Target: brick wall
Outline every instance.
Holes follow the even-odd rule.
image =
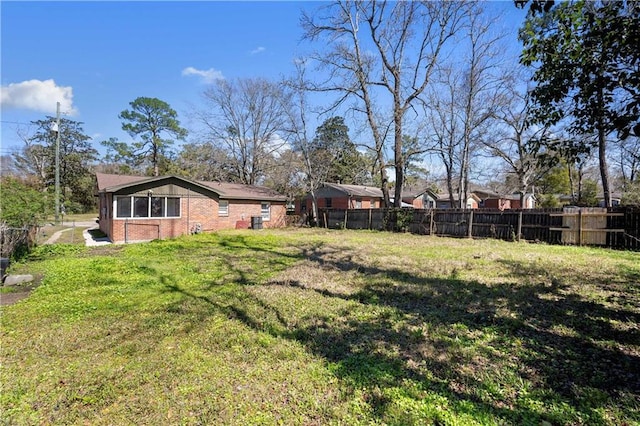
[[[338,209],[356,209],[356,200],[361,200],[361,209],[380,208],[381,206],[381,201],[377,199],[355,197],[351,198],[347,197],[331,197],[331,208]],[[310,197],[305,199],[297,200],[295,206],[295,212],[299,215],[311,212],[312,208],[312,201]],[[326,198],[322,197],[317,199],[318,207],[320,209],[327,208]],[[301,206],[306,204],[306,211],[302,211]]]
[[[261,203],[257,201],[229,200],[228,216],[218,218],[215,230],[224,229],[231,229],[236,227],[236,222],[243,221],[251,223],[251,217],[261,216]],[[268,228],[281,227],[285,226],[286,212],[286,207],[284,203],[275,203],[271,202],[270,213],[270,220],[263,219],[263,227]],[[216,214],[217,216],[217,207]]]
[[[197,228],[202,232],[209,232],[224,229],[235,229],[237,221],[251,221],[251,216],[261,216],[261,201],[229,200],[228,216],[218,217],[219,209],[218,201],[212,198],[196,197],[181,197],[181,218],[129,218],[125,219],[113,218],[112,210],[113,208],[112,195],[108,194],[104,199],[107,203],[108,219],[100,219],[100,229],[110,237],[111,241],[119,243],[123,242],[146,241],[156,239],[173,238],[182,235],[192,233]],[[283,227],[286,223],[286,207],[284,202],[280,203],[271,202],[271,215],[270,220],[263,220],[263,228]]]

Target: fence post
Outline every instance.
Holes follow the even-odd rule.
[[[429,235],[433,235],[434,229],[434,209],[431,209],[430,216],[430,222]]]
[[[323,211],[323,215],[324,221],[325,229],[328,229],[327,215],[327,211],[325,211],[327,210]]]
[[[344,224],[343,228],[346,229],[347,229],[348,215],[348,206],[345,210],[344,219]]]
[[[518,216],[517,235],[517,236],[516,240],[519,241],[521,240],[522,226],[523,217],[523,213],[524,212],[520,211]]]
[[[582,219],[582,209],[581,207],[578,211],[578,245],[581,246],[582,246],[582,224],[583,226]]]
[[[371,230],[372,228],[372,210],[373,209],[369,208],[368,213],[368,229]]]
[[[468,238],[472,238],[473,217],[474,211],[473,209],[470,209],[470,211],[468,223]]]

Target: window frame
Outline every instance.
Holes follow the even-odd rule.
[[[112,217],[117,220],[132,219],[137,220],[178,219],[182,217],[181,198],[168,196],[154,196],[150,195],[146,196],[134,195],[116,195],[114,198],[115,209],[114,207],[115,215]],[[153,208],[154,201],[160,205],[161,215],[154,215]],[[169,216],[169,210],[177,210],[178,214]],[[128,216],[123,215],[121,207],[128,211]],[[173,200],[171,202],[173,208],[169,209],[169,200]],[[142,215],[143,208],[147,211],[145,215]],[[123,200],[128,200],[128,210],[126,205],[127,203]]]
[[[218,217],[228,217],[229,215],[229,201],[227,200],[219,200],[218,205]],[[223,203],[227,207],[223,209]]]
[[[263,221],[270,221],[271,213],[271,203],[269,202],[265,201],[261,202],[261,216]],[[265,208],[266,205],[266,210]]]

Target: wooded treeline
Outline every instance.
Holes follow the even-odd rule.
[[[62,201],[67,213],[94,209],[93,172],[154,175],[175,174],[198,180],[215,180],[268,186],[292,198],[307,192],[313,194],[322,182],[375,185],[382,189],[386,205],[400,206],[402,190],[430,188],[449,194],[451,205],[463,206],[474,182],[501,194],[536,193],[540,206],[560,206],[556,194],[569,194],[573,205],[594,205],[600,192],[610,206],[612,194],[620,193],[624,203],[640,203],[640,77],[639,72],[640,18],[637,4],[630,1],[515,2],[529,9],[519,35],[522,47],[519,58],[507,49],[508,38],[498,30],[501,18],[480,2],[366,2],[334,1],[301,16],[301,34],[310,48],[307,57],[295,58],[295,73],[276,81],[260,77],[219,79],[204,90],[202,103],[184,115],[191,123],[188,127],[169,104],[157,98],[138,97],[117,115],[130,138],[127,142],[113,137],[97,142],[84,133],[83,124],[63,117],[60,128]],[[19,131],[24,144],[21,151],[3,160],[3,200],[0,211],[3,220],[19,225],[46,217],[52,204],[55,132],[50,131],[54,117],[44,117]]]

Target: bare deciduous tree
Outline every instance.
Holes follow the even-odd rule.
[[[519,192],[521,205],[524,206],[524,198],[526,193],[530,192],[534,183],[549,169],[550,165],[542,160],[536,141],[544,139],[548,132],[548,128],[537,126],[529,126],[531,100],[526,88],[518,88],[521,78],[510,78],[506,86],[507,101],[496,109],[495,114],[497,131],[493,133],[495,137],[483,141],[485,148],[491,156],[499,158],[507,167],[507,173],[515,177],[517,185],[515,189]]]
[[[438,84],[433,85],[426,100],[426,108],[434,135],[434,150],[443,163],[446,172],[447,188],[450,195],[450,201],[453,206],[457,195],[458,207],[464,208],[469,191],[469,179],[472,166],[472,155],[481,145],[482,141],[492,137],[491,122],[495,115],[496,109],[505,103],[501,44],[502,36],[493,34],[491,30],[495,25],[496,18],[488,18],[480,6],[474,5],[465,27],[466,33],[458,46],[457,51],[462,53],[462,59],[439,68]]]
[[[286,129],[285,109],[280,85],[262,78],[255,79],[219,80],[203,94],[208,109],[197,112],[196,117],[207,127],[212,143],[227,151],[237,182],[247,184],[259,184],[264,177],[270,163],[269,159],[285,147],[286,141],[278,134]]]
[[[469,8],[464,2],[365,2],[337,1],[328,7],[328,15],[316,18],[304,15],[302,20],[306,37],[313,41],[327,41],[329,50],[319,52],[313,56],[329,73],[327,79],[317,84],[315,90],[341,93],[336,106],[348,100],[356,101],[351,107],[355,111],[365,114],[373,140],[373,149],[380,167],[381,181],[385,203],[389,206],[385,157],[387,131],[393,131],[393,152],[396,177],[394,204],[400,206],[404,174],[403,129],[407,112],[417,103],[417,99],[429,86],[445,44],[456,32]],[[384,107],[388,113],[380,113]]]
[[[308,124],[311,111],[308,102],[308,91],[311,84],[306,77],[306,62],[299,59],[296,63],[296,74],[284,84],[288,93],[283,97],[288,100],[287,107],[285,111],[287,120],[287,135],[293,150],[300,155],[304,177],[305,189],[311,197],[311,219],[315,221],[318,217],[318,208],[316,191],[326,180],[333,163],[336,159],[334,150],[318,150],[316,138],[310,138]]]

